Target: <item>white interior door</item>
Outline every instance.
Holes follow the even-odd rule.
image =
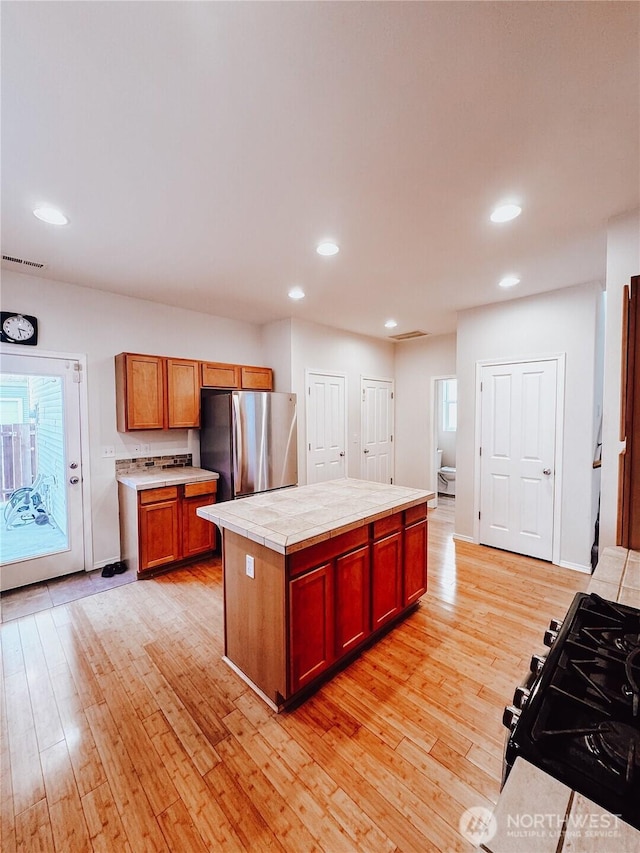
[[[361,417],[362,451],[361,478],[382,483],[392,484],[394,475],[393,432],[394,427],[393,384],[392,380],[361,379],[361,396],[362,404]]]
[[[80,423],[79,363],[71,359],[14,354],[3,355],[0,376],[3,397],[7,396],[18,402],[0,410],[0,429],[3,447],[1,468],[2,502],[0,554],[0,590],[6,590],[82,570],[84,565]]]
[[[550,561],[553,553],[554,485],[556,473],[556,411],[558,366],[556,360],[483,366],[481,374],[480,543]]]
[[[308,371],[307,376],[306,412],[307,432],[307,483],[311,484],[344,477],[346,469],[345,465],[346,453],[346,380],[344,375],[319,373]]]

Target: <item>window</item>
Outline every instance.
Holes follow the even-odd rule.
[[[448,379],[442,381],[442,429],[447,432],[455,432],[457,428],[457,379]]]

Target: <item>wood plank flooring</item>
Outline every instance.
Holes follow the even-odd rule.
[[[219,562],[212,560],[150,580],[134,583],[2,624],[1,805],[1,851],[105,851],[280,851],[341,853],[351,851],[466,851],[472,848],[458,832],[459,818],[470,805],[491,806],[498,797],[503,743],[502,711],[526,671],[531,654],[542,649],[542,634],[552,616],[563,616],[575,592],[586,588],[589,578],[548,564],[452,540],[451,512],[436,510],[430,518],[429,588],[417,611],[296,710],[275,716],[222,661],[222,582]]]

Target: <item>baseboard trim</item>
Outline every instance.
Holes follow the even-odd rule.
[[[475,539],[471,536],[467,536],[460,534],[454,532],[452,538],[457,541],[466,542],[466,543],[475,544]]]
[[[560,561],[558,565],[563,568],[565,568],[582,573],[587,574],[591,574],[592,572],[591,566],[586,566],[582,564],[577,564],[566,561]]]

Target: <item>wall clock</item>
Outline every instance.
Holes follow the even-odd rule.
[[[24,315],[16,312],[0,311],[0,342],[34,346],[37,344],[38,328],[38,322],[36,316]]]

